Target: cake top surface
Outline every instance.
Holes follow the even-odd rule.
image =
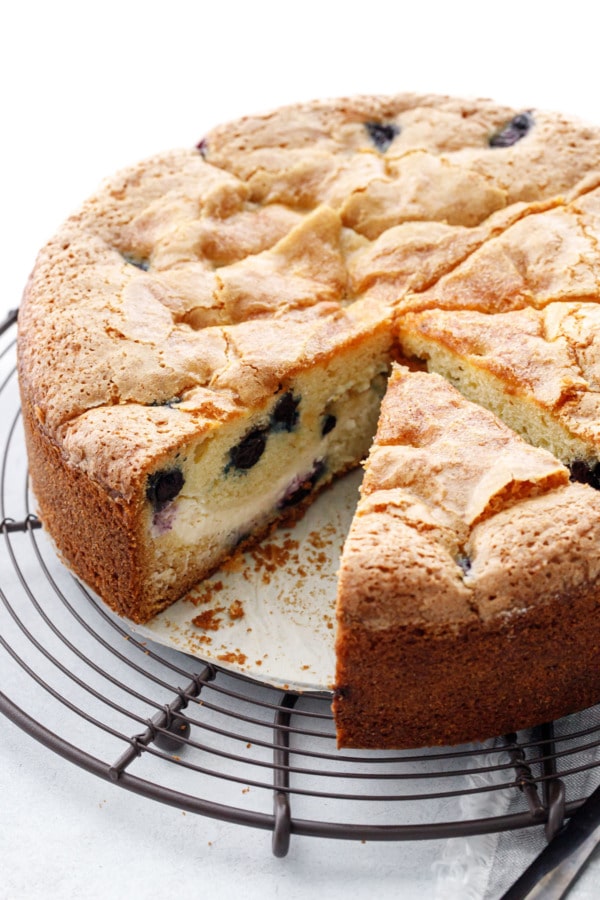
[[[405,94],[392,97],[361,97],[296,105],[215,128],[194,149],[166,152],[113,177],[69,219],[39,255],[20,313],[19,358],[21,384],[42,428],[75,463],[84,458],[97,432],[104,433],[109,458],[122,444],[124,407],[138,456],[165,453],[187,435],[200,435],[266,401],[288,377],[379,330],[390,334],[391,311],[409,297],[427,293],[426,305],[446,305],[434,288],[480,253],[510,255],[508,247],[519,247],[522,255],[512,269],[537,271],[537,282],[511,290],[523,306],[565,296],[591,296],[598,287],[592,282],[597,221],[594,173],[600,153],[600,131],[567,117],[539,110],[511,110],[488,101]],[[565,246],[545,276],[537,263],[546,232]],[[564,265],[575,253],[582,259],[578,268]]]
[[[535,418],[549,416],[565,432],[566,454],[596,461],[600,453],[600,305],[596,302],[555,302],[541,309],[529,307],[493,315],[469,310],[450,311],[432,309],[406,315],[399,327],[401,341],[421,355],[432,353],[432,347],[447,352],[469,369],[474,382],[480,377],[493,379],[507,396],[521,399]]]
[[[600,537],[600,495],[588,486],[569,482],[569,470],[545,450],[530,446],[490,413],[467,400],[442,377],[396,367],[393,371],[383,403],[376,438],[367,461],[359,505],[346,546],[341,570],[339,615],[346,624],[355,619],[375,630],[404,624],[455,629],[475,618],[487,623],[497,617],[522,613],[532,604],[600,573],[593,548]],[[547,573],[541,582],[538,574],[544,569]]]
[[[468,529],[507,506],[569,482],[569,470],[547,451],[531,446],[487,410],[468,402],[444,379],[437,375],[396,368],[391,378],[382,407],[376,439],[370,454],[362,487],[362,497],[368,497],[380,491],[405,489],[438,512],[457,532]]]

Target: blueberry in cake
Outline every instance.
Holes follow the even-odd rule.
[[[145,622],[216,568],[240,543],[259,539],[278,519],[299,513],[334,477],[359,463],[370,451],[390,367],[398,358],[441,375],[402,376],[403,388],[446,397],[446,382],[503,420],[505,466],[527,459],[523,475],[507,481],[473,520],[446,510],[447,458],[431,452],[427,497],[414,479],[389,487],[402,490],[401,513],[365,508],[381,488],[365,489],[340,570],[337,711],[341,744],[379,747],[466,740],[600,700],[591,670],[597,646],[595,541],[599,447],[596,353],[599,286],[600,130],[545,110],[512,110],[487,101],[404,94],[298,104],[215,128],[195,148],[161,154],[111,178],[68,220],[40,253],[19,314],[19,375],[31,477],[41,516],[64,559],[116,612]],[[586,661],[587,690],[565,677],[562,698],[552,707],[527,685],[509,702],[500,683],[470,704],[465,692],[481,654],[532,653],[528,627],[552,632],[567,603],[588,625],[574,630],[572,654]],[[357,545],[373,543],[363,524],[384,521],[385,591],[375,606],[361,600]],[[550,599],[541,562],[533,581],[519,581],[524,554],[515,546],[513,562],[503,549],[504,524],[520,509],[523,546],[538,560],[569,559],[578,583],[552,569],[555,589]],[[453,665],[457,727],[444,723],[442,695],[427,709],[420,665],[433,645],[442,680]],[[385,401],[398,421],[393,443],[411,448],[411,417],[428,415],[427,408]],[[411,552],[415,528],[398,527],[412,502],[430,533],[425,558]],[[453,553],[441,583],[430,577],[423,559]],[[385,603],[397,618],[385,637],[369,616]],[[352,641],[371,652],[371,672],[349,651]],[[385,689],[403,683],[404,712]],[[586,533],[571,529],[570,509],[578,507]],[[381,425],[366,484],[378,484],[371,470],[382,442]],[[352,568],[354,612],[345,608]],[[454,479],[452,489],[466,503],[468,491]],[[407,721],[420,703],[420,730]],[[493,583],[497,602],[477,593]],[[462,414],[465,435],[478,417]],[[540,539],[536,522],[548,523],[547,540]],[[417,623],[432,615],[437,632]],[[378,712],[366,718],[369,697]],[[457,466],[470,485],[470,468]],[[403,583],[415,584],[409,601]]]

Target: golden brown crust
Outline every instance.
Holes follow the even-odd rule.
[[[600,189],[593,186],[565,204],[559,200],[554,206],[544,210],[539,204],[526,210],[526,214],[513,221],[510,226],[477,247],[469,257],[427,290],[407,297],[403,303],[403,309],[466,309],[493,314],[530,307],[542,308],[552,302],[597,302],[600,288]]]
[[[57,430],[94,408],[131,403],[149,405],[200,390],[215,392],[206,407],[263,402],[275,383],[308,364],[326,334],[334,353],[336,330],[361,326],[355,318],[367,309],[372,322],[385,320],[387,307],[408,291],[425,290],[445,275],[466,258],[467,285],[476,286],[468,259],[502,244],[503,233],[529,262],[554,219],[574,229],[572,256],[585,242],[591,247],[598,219],[593,177],[600,146],[600,134],[575,120],[535,110],[530,134],[508,147],[489,148],[489,140],[515,113],[491,102],[405,94],[394,97],[365,97],[300,104],[213,130],[202,144],[202,152],[181,149],[156,157],[112,178],[65,225],[41,253],[27,288],[20,316],[19,356],[23,389],[40,413],[50,438],[63,443]],[[310,179],[314,153],[318,174],[326,158],[332,177]],[[390,128],[379,145],[368,126]],[[573,189],[567,214],[559,193]],[[590,292],[587,265],[578,290]],[[487,189],[496,199],[480,208]],[[557,271],[565,271],[566,256],[558,259]],[[181,417],[182,438],[191,426]],[[522,227],[532,239],[522,247]],[[414,181],[418,208],[408,187]],[[151,266],[146,273],[129,262]]]
[[[301,208],[324,202],[340,210],[344,223],[373,239],[385,229],[406,220],[447,221],[453,224],[472,225],[499,209],[520,201],[529,202],[566,193],[590,171],[594,171],[600,145],[598,131],[564,116],[539,110],[529,111],[536,124],[529,140],[490,150],[489,139],[515,116],[515,111],[486,100],[468,100],[432,95],[401,94],[396,96],[366,96],[299,104],[259,116],[248,117],[209,132],[203,143],[206,160],[242,179],[249,188],[251,198],[259,202],[281,202]],[[384,154],[376,152],[365,128],[365,121],[398,127]]]
[[[582,661],[596,658],[600,645],[598,606],[599,584],[597,580],[582,589],[556,595],[507,621],[497,619],[484,627],[476,620],[451,632],[433,634],[420,627],[400,626],[383,631],[356,630],[346,635],[338,649],[338,684],[334,704],[339,746],[379,749],[383,747],[416,747],[476,741],[539,724],[596,704],[600,695],[600,674],[596,665],[587,666]]]
[[[31,480],[39,510],[45,527],[52,536],[61,555],[92,588],[114,599],[115,612],[141,622],[146,615],[144,598],[140,594],[142,560],[139,553],[144,544],[136,538],[139,528],[140,510],[120,497],[111,495],[82,471],[74,468],[66,463],[60,450],[39,428],[36,416],[26,399],[22,408]]]

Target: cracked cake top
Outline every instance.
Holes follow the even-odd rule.
[[[200,435],[266,401],[285,379],[377,329],[389,329],[394,309],[462,305],[455,274],[467,271],[465,291],[486,296],[487,307],[496,303],[492,288],[478,291],[470,262],[495,255],[504,265],[505,283],[494,312],[597,294],[597,195],[592,178],[600,153],[600,131],[564,116],[535,110],[516,111],[485,101],[405,94],[394,97],[362,97],[296,105],[215,128],[194,149],[166,152],[111,178],[63,227],[41,252],[29,282],[20,314],[19,361],[21,381],[41,427],[76,465],[89,458],[89,449],[102,434],[96,476],[122,491],[128,491],[150,455],[166,453],[186,435]],[[114,460],[126,451],[131,463],[127,484]],[[540,247],[551,241],[553,265],[540,267]]]
[[[441,376],[395,367],[389,382],[374,443],[367,461],[359,505],[344,551],[340,575],[338,615],[343,624],[350,627],[354,621],[373,631],[402,626],[458,629],[465,622],[525,611],[528,606],[599,576],[600,566],[592,549],[600,538],[600,494],[584,485],[571,483],[569,470],[544,449],[530,446],[492,414],[467,400]]]

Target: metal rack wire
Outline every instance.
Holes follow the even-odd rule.
[[[170,649],[140,640],[62,566],[31,507],[14,364],[16,310],[0,327],[0,711],[43,745],[83,768],[126,789],[186,811],[271,831],[274,855],[285,856],[293,834],[357,840],[417,840],[486,833],[544,824],[550,838],[586,798],[573,796],[576,773],[597,768],[600,758],[600,708],[586,714],[585,722],[578,716],[525,733],[509,735],[481,746],[405,752],[341,752],[336,749],[329,695],[295,694],[256,683]],[[465,800],[508,791],[518,797],[518,811],[503,815],[465,815]]]

